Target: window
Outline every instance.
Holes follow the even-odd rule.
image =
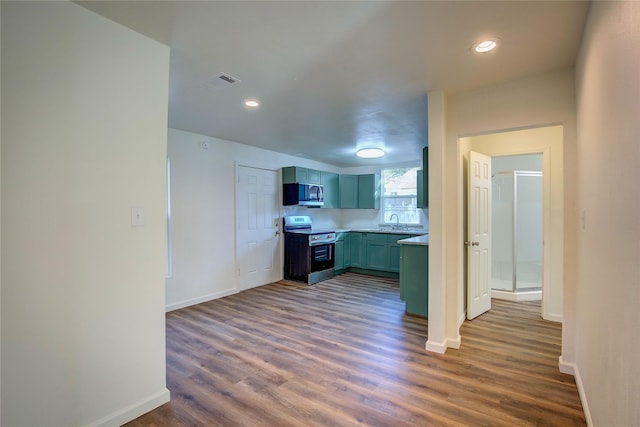
[[[419,168],[404,168],[382,169],[382,198],[381,202],[382,208],[382,224],[395,225],[395,224],[414,225],[420,225],[419,214],[417,207],[417,172]]]

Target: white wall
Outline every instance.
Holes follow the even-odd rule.
[[[2,423],[7,426],[44,426],[119,425],[168,400],[165,379],[165,345],[164,312],[165,171],[168,89],[169,49],[70,2],[2,2],[2,232]],[[132,206],[144,207],[145,227],[130,227]]]
[[[574,348],[575,314],[573,310],[575,297],[575,241],[577,212],[574,207],[577,181],[575,164],[570,160],[575,158],[576,142],[574,81],[572,68],[537,75],[468,92],[446,96],[446,134],[444,148],[442,177],[436,177],[442,186],[442,202],[430,200],[431,230],[439,227],[434,221],[433,209],[442,210],[442,227],[444,238],[442,244],[437,244],[432,230],[430,249],[444,251],[444,265],[441,280],[432,280],[430,271],[430,286],[435,286],[434,293],[441,293],[440,286],[444,287],[445,312],[441,318],[430,318],[430,334],[433,323],[445,322],[446,339],[456,343],[458,324],[464,311],[464,278],[463,181],[462,154],[458,138],[506,130],[513,130],[555,124],[563,124],[563,157],[568,160],[564,162],[564,273],[563,338],[563,357],[569,361],[574,360]],[[429,121],[431,126],[433,114],[430,110]]]
[[[173,275],[166,280],[167,310],[172,310],[237,292],[235,269],[235,194],[236,164],[275,170],[285,166],[298,166],[333,172],[338,171],[334,166],[241,144],[169,128],[168,141],[168,153],[171,164],[171,184]],[[330,227],[340,225],[340,209],[311,209],[303,207],[288,207],[282,210],[285,215],[303,214],[312,216],[315,226]],[[207,151],[201,148],[201,141],[208,141],[211,146]]]
[[[563,320],[564,250],[563,238],[564,234],[564,167],[563,144],[563,126],[547,126],[508,132],[504,132],[461,138],[461,145],[460,150],[463,157],[468,157],[468,150],[480,152],[490,156],[505,154],[528,153],[542,153],[542,161],[544,200],[544,205],[549,209],[544,212],[543,222],[546,226],[544,233],[545,244],[543,248],[545,267],[545,274],[543,282],[542,316],[546,319],[559,322]],[[460,313],[465,312],[465,299],[464,291],[460,296],[461,300],[459,308]],[[466,198],[462,198],[463,212],[467,209]],[[466,221],[463,221],[463,234],[466,229]]]
[[[640,171],[640,64],[640,2],[614,2],[594,2],[591,6],[576,70],[579,144],[576,162],[579,175],[579,195],[576,206],[582,217],[578,237],[578,285],[576,289],[576,376],[593,425],[640,426],[640,343],[639,337],[640,323],[640,193],[638,187]]]

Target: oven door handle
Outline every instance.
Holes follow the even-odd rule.
[[[314,242],[309,244],[310,247],[313,247],[327,245],[334,245],[335,243],[335,241],[324,241],[322,242]]]

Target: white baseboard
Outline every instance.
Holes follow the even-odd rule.
[[[444,354],[448,348],[459,349],[461,344],[461,336],[459,335],[454,339],[445,339],[444,341],[439,343],[428,340],[425,345],[425,349],[428,351],[433,352],[440,354]]]
[[[573,363],[564,362],[561,355],[560,355],[559,360],[559,369],[561,373],[569,374],[570,375],[575,376],[575,364]]]
[[[447,348],[446,345],[446,339],[444,342],[438,343],[428,340],[425,345],[425,349],[430,352],[432,352],[440,354],[444,354]]]
[[[164,390],[150,397],[109,415],[99,420],[88,425],[88,427],[118,427],[170,401],[170,393],[168,389],[164,388]]]
[[[219,292],[209,294],[199,297],[191,299],[185,300],[170,304],[165,306],[165,311],[168,312],[183,308],[202,303],[234,294],[238,293],[238,290],[234,288],[235,289],[231,289]]]
[[[491,294],[492,298],[494,298],[511,301],[517,302],[526,301],[532,301],[541,300],[542,296],[542,291],[513,292],[492,289]]]
[[[560,372],[574,376],[574,377],[584,413],[586,422],[588,427],[592,427],[593,423],[586,395],[580,373],[579,369],[575,363],[569,363],[563,361],[562,356],[559,356],[559,366]]]
[[[563,316],[559,314],[551,313],[550,313],[546,315],[545,316],[543,312],[543,319],[556,322],[562,323],[563,319]]]
[[[447,344],[447,348],[459,349],[461,345],[461,335],[460,337],[459,333],[455,339],[448,339],[446,340]]]

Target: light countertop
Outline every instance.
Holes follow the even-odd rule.
[[[335,229],[335,233],[346,232],[352,232],[375,233],[390,234],[409,235],[407,234],[416,235],[428,235],[428,232],[423,229],[401,229],[379,228],[359,228],[341,228]]]
[[[419,245],[428,246],[429,244],[429,236],[427,233],[426,235],[422,235],[410,238],[398,240],[399,245],[400,244]]]

